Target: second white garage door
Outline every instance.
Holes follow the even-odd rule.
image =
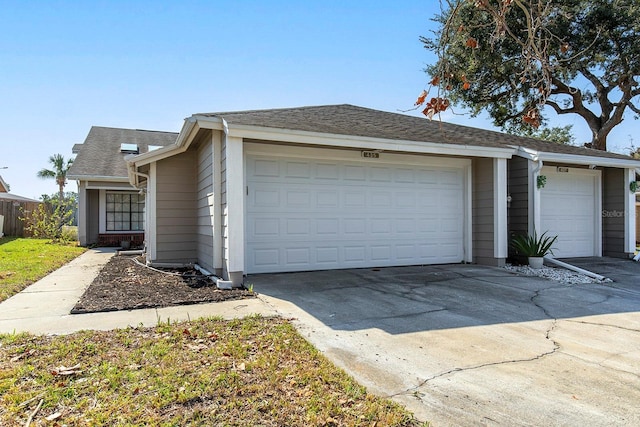
[[[546,185],[541,189],[541,232],[548,231],[548,235],[557,235],[558,239],[554,247],[554,254],[555,258],[568,257],[599,256],[599,241],[597,237],[599,221],[599,171],[573,168],[562,168],[560,173],[556,167],[544,167],[541,173],[547,177]]]
[[[267,156],[249,155],[247,159],[247,188],[246,269],[248,273],[293,271],[462,262],[464,258],[464,168],[455,167],[412,166],[395,164],[378,164],[356,161],[287,159]]]

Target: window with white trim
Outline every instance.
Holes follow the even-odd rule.
[[[144,231],[144,194],[121,192],[106,192],[106,231]]]

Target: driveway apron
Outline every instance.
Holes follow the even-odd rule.
[[[251,275],[246,280],[280,315],[292,318],[303,335],[334,362],[375,393],[393,398],[413,411],[418,418],[431,421],[435,426],[520,425],[588,425],[593,426],[640,425],[640,284],[569,285],[538,278],[518,276],[499,268],[470,265],[437,266],[347,270],[301,273]]]

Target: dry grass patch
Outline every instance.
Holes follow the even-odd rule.
[[[373,396],[342,371],[334,366],[298,334],[288,321],[252,317],[243,320],[227,321],[212,319],[176,324],[161,324],[154,328],[140,328],[102,332],[84,332],[59,337],[38,337],[27,335],[0,335],[0,425],[24,426],[32,415],[32,425],[141,425],[310,426],[421,426],[405,409],[390,401]]]

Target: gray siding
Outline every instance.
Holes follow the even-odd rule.
[[[528,234],[529,212],[528,213],[529,206],[528,201],[529,195],[528,191],[529,181],[529,160],[519,157],[514,157],[508,161],[508,176],[507,191],[511,198],[511,203],[507,210],[508,216],[508,231],[509,241],[514,235]],[[511,247],[509,253],[512,255]]]
[[[604,168],[602,176],[602,184],[603,188],[602,195],[603,212],[602,225],[602,232],[603,256],[625,257],[624,249],[625,233],[625,219],[623,214],[625,211],[624,197],[626,196],[625,192],[629,191],[624,179],[624,170],[615,168]]]
[[[197,158],[196,151],[192,150],[157,162],[156,175],[156,228],[157,232],[156,249],[156,261],[182,263],[197,261],[197,237],[198,221],[196,203],[196,167]]]
[[[213,161],[212,144],[210,138],[201,143],[197,150],[197,181],[196,185],[197,231],[197,253],[198,263],[204,268],[211,272],[215,272],[213,261],[214,254],[213,241],[213,220],[212,216],[216,213],[213,204]]]
[[[98,243],[99,237],[99,221],[100,215],[99,190],[95,189],[90,189],[86,191],[87,227],[86,231],[87,233],[87,244],[89,245]]]
[[[494,265],[498,262],[494,257],[494,228],[493,159],[478,158],[473,160],[472,166],[473,172],[473,190],[472,199],[473,229],[473,253],[474,263]]]

